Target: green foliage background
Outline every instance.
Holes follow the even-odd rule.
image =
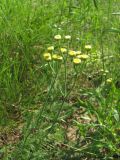
[[[6,134],[9,138],[9,132],[19,129],[19,141],[12,143],[7,142],[1,145],[0,154],[2,159],[34,160],[51,159],[59,160],[60,159],[80,159],[84,158],[91,159],[114,159],[114,156],[120,157],[120,139],[119,135],[120,129],[119,119],[120,109],[120,75],[119,71],[120,61],[120,1],[118,0],[83,0],[8,0],[1,0],[0,3],[0,126],[1,138]],[[66,70],[62,66],[57,80],[43,58],[43,54],[48,46],[52,45],[57,46],[66,47],[66,43],[63,39],[59,44],[53,39],[56,34],[64,35],[71,35],[72,39],[69,48],[76,50],[80,50],[84,51],[84,47],[87,43],[92,45],[92,53],[96,53],[99,57],[97,62],[91,61],[82,68],[78,68],[78,74],[75,86],[71,89],[73,81],[75,71],[72,65],[67,67],[67,81],[65,82],[63,77]],[[88,123],[78,120],[74,114],[81,109],[85,110],[85,114],[82,114],[84,120],[88,118],[95,119]],[[64,89],[64,83],[71,88],[70,95],[66,97],[60,93],[59,84]],[[76,141],[72,141],[67,137],[68,127],[75,128]],[[100,71],[101,69],[108,72],[104,79]],[[112,84],[106,84],[108,77],[113,79]],[[93,78],[89,83],[88,78]],[[54,68],[57,72],[59,67]],[[77,118],[82,116],[78,114]]]

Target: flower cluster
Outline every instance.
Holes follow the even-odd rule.
[[[65,56],[70,57],[71,57],[73,63],[77,65],[78,64],[79,64],[83,61],[87,60],[89,57],[89,55],[87,54],[82,54],[82,52],[80,50],[76,51],[68,48],[64,48],[62,47],[58,49],[56,50],[58,51],[56,51],[54,46],[49,46],[47,49],[47,50],[43,55],[44,60],[47,61],[61,61],[63,60]],[[55,35],[54,38],[55,40],[60,41],[62,38],[62,36],[60,35]],[[91,45],[85,45],[85,49],[87,52],[91,50],[92,49]],[[65,37],[64,35],[64,39],[68,41],[71,40],[71,36],[70,35],[66,35]]]

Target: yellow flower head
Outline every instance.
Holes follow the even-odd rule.
[[[107,70],[105,70],[105,73],[109,73],[109,71]]]
[[[81,51],[76,51],[76,55],[80,55],[81,53]]]
[[[49,53],[44,53],[43,56],[46,61],[51,61],[52,59],[51,54]]]
[[[59,55],[57,56],[57,60],[62,61],[63,59],[63,57]]]
[[[59,61],[63,60],[63,57],[59,55],[55,54],[53,54],[52,57],[52,59],[57,61],[58,59]]]
[[[88,51],[92,49],[92,46],[90,45],[85,45],[85,49]]]
[[[106,73],[103,73],[103,76],[106,76]]]
[[[77,55],[77,58],[79,58],[83,60],[86,60],[90,57],[88,55],[84,54],[80,55]]]
[[[100,72],[104,72],[103,68],[102,70],[101,68]]]
[[[55,35],[54,38],[56,40],[60,40],[61,39],[61,35]]]
[[[71,50],[67,53],[71,56],[76,56],[76,52],[72,50]]]
[[[71,38],[71,36],[70,35],[66,35],[65,38],[66,40],[70,40]]]
[[[105,81],[108,83],[112,83],[112,78],[110,78]]]
[[[57,56],[59,56],[57,54],[53,54],[52,57],[53,60],[57,60]]]
[[[82,61],[78,58],[74,58],[73,61],[74,64],[80,64],[81,62]]]
[[[54,46],[51,46],[46,49],[49,51],[53,51],[54,50]]]
[[[66,53],[67,51],[67,49],[66,48],[62,48],[60,49],[62,53]]]

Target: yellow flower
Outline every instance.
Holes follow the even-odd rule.
[[[60,49],[62,53],[66,53],[67,51],[67,49],[66,48],[62,48]]]
[[[51,54],[49,53],[44,53],[43,56],[46,61],[51,61],[52,59]]]
[[[71,56],[76,56],[76,52],[72,50],[71,50],[67,53]]]
[[[71,38],[71,36],[70,35],[66,35],[65,38],[66,40],[70,40]]]
[[[109,71],[107,70],[105,70],[105,73],[109,73]]]
[[[51,46],[46,49],[49,51],[53,51],[54,50],[54,46]]]
[[[100,72],[104,72],[103,68],[102,70],[101,68]]]
[[[63,57],[59,55],[57,56],[57,60],[61,60],[59,61],[63,60]]]
[[[56,35],[55,34],[54,39],[59,40],[61,39],[61,35]]]
[[[112,78],[110,78],[105,81],[108,83],[112,83]]]
[[[57,60],[57,56],[59,56],[57,54],[53,54],[52,57],[52,59]]]
[[[59,60],[63,60],[63,57],[59,55],[55,54],[52,55],[53,60],[57,60],[55,61]]]
[[[80,55],[81,53],[81,51],[76,51],[76,55]]]
[[[92,49],[92,46],[90,45],[85,45],[85,49],[88,51]]]
[[[82,61],[78,58],[74,58],[73,61],[74,64],[80,64],[81,62]]]
[[[103,76],[106,76],[106,73],[103,73]]]
[[[78,58],[85,60],[89,58],[89,56],[85,54],[81,54],[83,55],[77,55],[77,59]]]

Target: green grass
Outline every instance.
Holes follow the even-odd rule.
[[[120,114],[120,74],[119,70],[120,62],[120,49],[119,45],[120,41],[120,4],[119,0],[109,0],[103,1],[91,0],[51,0],[25,0],[8,0],[10,1],[2,0],[0,3],[0,94],[0,158],[4,160],[11,160],[15,159],[22,160],[56,160],[97,159],[112,159],[120,157],[120,138],[119,134],[120,130],[119,118]],[[49,62],[44,59],[43,55],[49,46],[55,46],[53,53],[58,54],[63,57],[63,60],[56,61],[52,60]],[[73,64],[73,58],[68,54],[69,50],[82,51],[82,54],[87,54],[89,58],[86,60],[81,60],[81,63],[77,65]],[[59,49],[62,47],[66,48],[68,51],[62,54]],[[91,45],[92,49],[88,51],[84,48],[87,44]],[[54,35],[61,35],[61,40],[55,40]],[[65,35],[71,35],[71,40],[65,40]]]

